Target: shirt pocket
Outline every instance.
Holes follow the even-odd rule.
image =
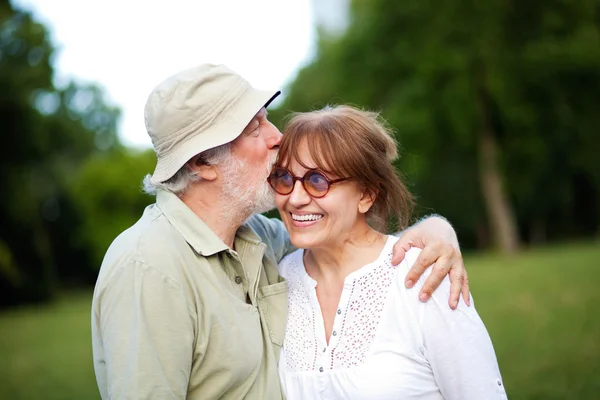
[[[278,283],[266,286],[260,287],[258,296],[259,306],[268,330],[271,341],[278,346],[282,346],[285,334],[287,320],[288,304],[288,281],[283,281]]]

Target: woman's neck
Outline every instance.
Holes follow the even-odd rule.
[[[350,235],[332,244],[328,244],[322,247],[306,249],[304,253],[304,263],[308,274],[317,281],[342,281],[351,273],[376,260],[384,247],[387,239],[386,235],[378,232],[367,225],[359,229],[355,229]]]

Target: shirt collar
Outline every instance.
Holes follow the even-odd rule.
[[[222,251],[232,252],[232,250],[209,228],[207,224],[190,209],[179,197],[172,193],[158,189],[156,203],[171,224],[184,238],[193,249],[202,256],[210,256]],[[256,245],[261,243],[260,237],[254,232],[250,226],[245,224],[240,227],[236,233],[236,239],[240,239],[251,244]]]
[[[228,246],[222,242],[220,238],[207,226],[205,222],[194,213],[179,197],[172,193],[158,189],[157,196],[157,204],[170,223],[184,238],[193,249],[198,253],[204,256],[208,256],[213,255],[221,251],[230,250]]]

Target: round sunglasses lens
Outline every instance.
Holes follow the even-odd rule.
[[[316,196],[322,196],[328,191],[329,187],[329,181],[325,176],[318,172],[313,172],[308,174],[305,178],[305,182],[307,190],[312,194]]]
[[[281,194],[289,194],[293,189],[293,179],[291,175],[288,171],[281,169],[277,169],[272,172],[271,179],[272,185],[275,191]]]

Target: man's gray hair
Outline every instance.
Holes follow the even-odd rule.
[[[185,165],[184,165],[170,178],[164,182],[156,183],[152,183],[150,174],[146,175],[143,180],[143,191],[148,194],[155,196],[158,190],[164,190],[178,195],[183,194],[193,183],[203,179]],[[205,163],[209,165],[217,165],[222,164],[230,160],[231,154],[231,142],[225,144],[205,151],[200,154],[200,159]]]

